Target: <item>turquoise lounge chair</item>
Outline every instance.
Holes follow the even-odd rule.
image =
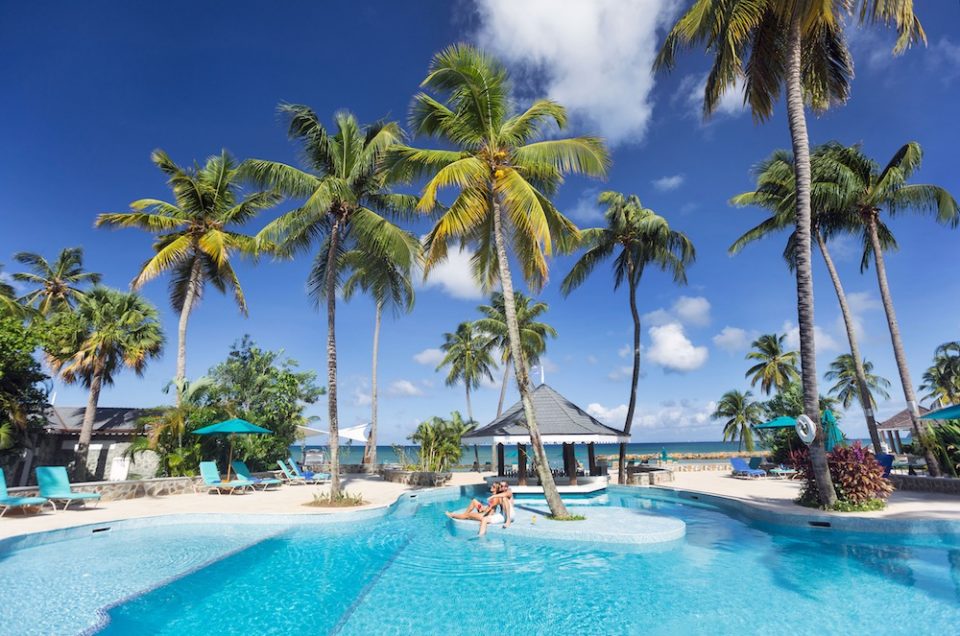
[[[9,496],[7,489],[4,472],[0,467],[0,518],[6,513],[6,511],[12,508],[37,508],[38,512],[44,505],[49,504],[56,510],[55,504],[44,497],[27,497]]]
[[[756,470],[756,469],[760,469],[763,462],[763,458],[759,457],[751,457],[748,464],[749,468]]]
[[[40,496],[48,499],[54,503],[58,501],[64,502],[62,510],[66,510],[70,503],[78,500],[85,507],[88,500],[98,503],[101,497],[100,493],[78,492],[72,492],[65,466],[39,466],[35,470]]]
[[[213,461],[200,462],[200,471],[203,482],[202,486],[206,488],[208,492],[213,490],[222,495],[224,491],[231,494],[237,491],[243,492],[244,489],[253,487],[253,482],[243,479],[234,480],[227,482],[223,481],[216,465]]]
[[[288,462],[294,475],[306,482],[313,483],[322,483],[330,480],[330,474],[326,473],[301,472],[298,465],[292,458],[288,458]]]
[[[295,474],[294,474],[283,460],[277,460],[277,463],[281,471],[283,480],[290,485],[294,485],[305,484],[306,482],[305,478],[299,477]]]
[[[235,459],[232,463],[233,470],[239,478],[249,481],[255,485],[262,485],[262,490],[266,490],[269,486],[274,485],[278,486],[282,484],[281,480],[274,478],[260,478],[252,475],[245,462]]]

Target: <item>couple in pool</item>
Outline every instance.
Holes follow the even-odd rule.
[[[505,521],[503,527],[508,528],[512,522],[513,508],[513,494],[506,481],[492,483],[490,487],[491,496],[484,502],[474,498],[463,513],[445,513],[450,519],[467,520],[475,520],[480,522],[479,536],[484,536],[495,512],[499,509]]]

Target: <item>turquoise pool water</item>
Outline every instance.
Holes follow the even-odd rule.
[[[879,629],[883,634],[956,633],[960,624],[960,543],[935,539],[901,539],[818,530],[784,530],[747,523],[709,506],[656,500],[611,489],[606,505],[679,518],[687,524],[686,537],[662,551],[636,552],[593,544],[560,545],[498,533],[483,539],[453,535],[442,512],[466,504],[468,498],[455,493],[404,501],[380,519],[319,525],[221,525],[188,523],[140,528],[116,526],[108,532],[0,554],[0,634],[71,634],[88,630],[103,634],[237,635],[276,634],[652,634],[857,633]]]

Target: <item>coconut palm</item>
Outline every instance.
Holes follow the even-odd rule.
[[[25,252],[17,253],[13,258],[19,263],[27,266],[32,271],[13,273],[13,280],[35,288],[18,299],[21,304],[33,307],[42,315],[47,315],[56,310],[72,308],[84,293],[83,286],[99,284],[101,274],[83,271],[83,248],[63,248],[52,264],[40,254]]]
[[[349,301],[357,291],[369,294],[374,299],[375,315],[372,351],[371,384],[371,430],[365,446],[362,464],[369,470],[376,466],[376,450],[378,411],[378,354],[382,315],[385,307],[391,307],[395,316],[401,313],[409,313],[413,308],[415,295],[411,279],[411,269],[418,259],[421,245],[416,237],[408,233],[406,248],[398,251],[401,260],[396,260],[388,254],[378,250],[368,251],[358,247],[342,255],[339,266],[350,274],[343,285],[343,299]],[[318,300],[325,297],[326,278],[325,260],[320,259],[311,274],[308,285],[311,295]]]
[[[179,312],[177,364],[174,382],[180,388],[186,381],[187,326],[190,314],[202,296],[208,283],[222,293],[230,289],[241,312],[247,314],[245,297],[231,260],[235,254],[253,255],[257,252],[254,239],[236,229],[254,218],[257,213],[276,204],[280,197],[271,191],[257,191],[244,196],[239,186],[239,165],[226,151],[209,158],[203,166],[180,167],[162,149],[151,153],[151,161],[166,175],[174,197],[173,203],[155,199],[141,199],[130,203],[131,212],[99,214],[96,223],[97,227],[120,228],[137,228],[155,235],[154,255],[145,261],[130,286],[135,290],[165,272],[171,272],[170,296],[173,309]],[[178,389],[176,395],[178,405],[182,395]]]
[[[280,112],[289,119],[288,135],[302,146],[304,170],[279,162],[256,160],[245,161],[245,174],[255,183],[273,188],[305,203],[270,222],[258,236],[260,241],[276,246],[279,253],[289,255],[309,249],[315,242],[319,242],[314,268],[324,273],[323,291],[327,317],[328,420],[330,429],[331,497],[340,496],[338,421],[337,351],[335,330],[336,300],[341,270],[339,258],[362,243],[364,252],[402,263],[409,250],[409,235],[379,213],[396,213],[414,208],[416,197],[389,192],[391,179],[382,162],[385,151],[402,139],[402,132],[395,122],[378,122],[363,127],[349,111],[335,113],[333,130],[328,130],[309,107],[301,105],[281,105]]]
[[[513,254],[527,283],[535,292],[545,283],[548,273],[546,257],[555,251],[572,248],[578,236],[577,227],[557,210],[550,199],[566,172],[603,176],[610,161],[601,140],[591,137],[537,139],[551,121],[561,129],[567,124],[566,110],[550,100],[538,100],[522,113],[512,112],[507,72],[499,62],[471,46],[458,44],[435,55],[422,86],[437,94],[438,98],[422,92],[415,97],[410,121],[416,133],[438,138],[453,149],[418,149],[402,146],[391,152],[394,168],[407,177],[428,177],[419,205],[421,210],[433,210],[439,189],[456,186],[460,191],[426,238],[425,273],[445,259],[450,241],[475,246],[474,275],[488,289],[498,280],[502,288],[511,358],[545,496],[553,516],[568,516],[551,475],[530,396],[532,390],[522,354],[522,340],[518,325],[513,279],[508,259],[508,240],[512,240]]]
[[[894,25],[899,33],[894,50],[896,54],[926,36],[913,12],[913,0],[843,0],[834,3],[811,0],[699,0],[672,26],[655,61],[655,69],[673,69],[679,49],[703,46],[714,58],[704,86],[704,114],[712,114],[725,91],[743,85],[744,100],[757,120],[769,119],[782,89],[786,94],[786,105],[796,172],[796,264],[798,320],[805,413],[814,421],[818,420],[810,230],[810,164],[805,105],[819,112],[847,99],[854,66],[843,35],[845,13],[856,11],[860,22],[877,22]],[[821,503],[834,506],[836,497],[826,460],[822,434],[818,434],[811,447],[811,461]]]
[[[886,390],[890,385],[890,381],[873,373],[873,364],[866,360],[862,360],[860,365],[856,364],[854,357],[850,354],[841,354],[830,365],[830,369],[825,373],[824,378],[829,381],[833,381],[834,385],[829,389],[829,393],[837,398],[845,409],[849,409],[855,400],[859,403],[864,410],[870,409],[875,410],[877,405],[876,396],[878,395],[885,400],[890,397]],[[864,395],[860,388],[861,381],[859,376],[858,365],[862,368],[868,390],[864,401]],[[878,444],[875,448],[881,448]]]
[[[786,336],[775,334],[763,334],[751,343],[753,350],[747,353],[746,359],[758,362],[748,370],[744,376],[751,379],[751,387],[760,382],[762,393],[769,395],[773,390],[780,391],[790,383],[798,378],[797,363],[800,355],[795,351],[786,351],[784,345]]]
[[[113,383],[115,375],[126,366],[142,376],[148,360],[160,356],[164,340],[156,308],[138,294],[119,291],[97,286],[78,299],[75,311],[55,313],[49,328],[50,335],[45,353],[50,366],[64,381],[71,383],[78,382],[89,388],[89,398],[85,411],[75,455],[74,473],[76,479],[85,479],[87,472],[87,458],[97,406],[102,388]]]
[[[588,250],[575,264],[562,283],[561,291],[565,296],[580,286],[599,264],[616,253],[613,266],[615,290],[626,282],[633,325],[633,366],[630,398],[623,432],[629,436],[635,412],[640,366],[641,323],[636,298],[636,292],[645,269],[650,266],[670,273],[677,284],[686,284],[686,269],[695,259],[695,249],[685,234],[671,229],[666,219],[643,207],[637,195],[626,195],[616,192],[603,192],[597,201],[608,208],[605,213],[607,227],[581,230],[581,244]],[[625,465],[626,443],[621,443],[619,451],[619,482],[625,483]]]
[[[923,373],[923,383],[919,388],[928,392],[924,398],[942,406],[955,404],[960,396],[960,342],[955,341],[942,344],[936,349],[933,364]]]
[[[529,368],[537,364],[546,350],[546,337],[557,337],[557,332],[550,324],[536,320],[550,308],[547,303],[533,300],[521,292],[515,292],[515,299],[517,319],[525,365]],[[492,294],[491,304],[477,307],[484,317],[475,321],[474,325],[491,336],[490,345],[501,353],[501,360],[504,370],[497,411],[497,418],[502,414],[512,359],[510,353],[509,338],[503,294],[499,292]]]
[[[0,316],[21,316],[24,307],[18,303],[16,297],[16,292],[13,286],[9,283],[5,277],[0,277]],[[0,265],[0,274],[2,274],[2,265]]]
[[[710,417],[716,420],[725,420],[723,431],[723,441],[738,441],[738,451],[745,445],[747,452],[754,452],[754,427],[763,421],[764,413],[762,403],[753,400],[751,391],[742,392],[737,390],[732,390],[725,393],[717,403],[715,410]]]
[[[825,263],[837,296],[859,385],[861,404],[869,402],[869,387],[863,366],[854,320],[842,282],[829,250],[827,235],[856,230],[860,223],[859,219],[845,211],[837,203],[837,194],[843,190],[843,183],[838,183],[837,172],[832,169],[826,156],[832,146],[828,144],[814,149],[811,158],[811,232]],[[791,229],[783,254],[791,271],[795,270],[796,242],[795,172],[792,155],[785,150],[779,150],[753,169],[757,179],[757,189],[732,198],[731,203],[742,206],[755,205],[771,210],[772,215],[742,235],[730,248],[730,253],[737,253],[749,243],[784,229]],[[881,441],[873,408],[867,407],[864,412],[868,430],[875,448],[881,448]],[[896,247],[893,235],[885,225],[881,224],[877,228],[884,246]]]
[[[492,369],[494,365],[491,353],[495,339],[472,322],[464,322],[459,324],[455,332],[444,334],[444,343],[440,346],[445,355],[437,367],[438,371],[445,367],[449,368],[445,382],[448,387],[463,383],[465,390],[468,421],[474,422],[472,407],[470,396],[472,390],[479,388],[484,380],[493,381]]]

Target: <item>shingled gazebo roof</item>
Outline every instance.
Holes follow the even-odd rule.
[[[886,420],[877,424],[877,430],[882,431],[909,430],[913,427],[909,410],[905,409]],[[919,405],[919,415],[924,415],[931,410]]]

